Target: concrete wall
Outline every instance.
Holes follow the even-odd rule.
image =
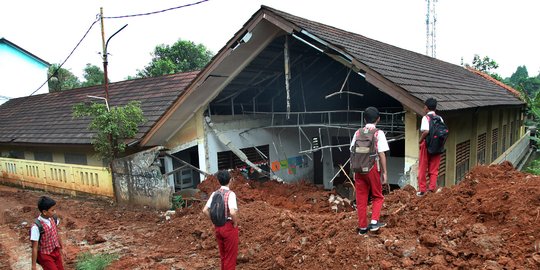
[[[157,147],[134,154],[121,159],[118,159],[113,162],[113,175],[116,198],[119,204],[123,204],[143,206],[148,206],[159,209],[169,209],[171,205],[172,190],[167,180],[164,179],[158,166],[153,165],[162,147]]]
[[[266,129],[260,127],[269,125],[269,119],[256,119],[251,117],[241,116],[227,117],[213,116],[214,129],[228,137],[237,148],[246,148],[263,145],[269,145],[269,153],[270,169],[274,163],[275,169],[271,171],[274,175],[288,182],[304,179],[310,180],[313,179],[313,162],[305,155],[298,153],[301,149],[298,137],[298,130],[290,129],[276,129],[270,128]],[[230,151],[218,138],[215,133],[210,130],[207,133],[207,138],[208,158],[207,171],[213,173],[218,170],[217,159],[217,152]],[[307,138],[302,139],[304,149],[309,149]]]

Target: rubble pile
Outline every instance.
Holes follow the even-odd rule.
[[[538,269],[540,265],[540,177],[515,171],[509,163],[496,166],[475,167],[458,185],[419,198],[411,186],[392,192],[386,196],[381,218],[388,226],[364,237],[356,234],[357,215],[347,200],[334,193],[303,182],[289,185],[272,181],[262,182],[250,181],[237,174],[230,186],[238,195],[240,221],[240,237],[238,269]],[[73,268],[76,254],[85,251],[117,253],[121,258],[107,269],[219,269],[219,256],[211,222],[201,212],[205,197],[220,186],[215,178],[209,177],[200,187],[201,199],[187,208],[176,210],[175,214],[161,212],[149,209],[136,209],[117,207],[104,202],[60,197],[58,212],[65,221],[63,235],[67,239],[69,267]],[[19,233],[21,244],[27,245],[28,228],[17,224],[30,221],[35,213],[22,211],[23,206],[34,205],[39,193],[26,191],[20,192],[0,191],[2,197],[19,203],[9,208],[19,215],[8,226]],[[106,241],[92,241],[84,236]]]

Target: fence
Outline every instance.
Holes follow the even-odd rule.
[[[109,197],[114,197],[111,173],[104,167],[99,167],[58,163],[6,158],[0,158],[0,164],[1,180],[25,187],[27,186],[36,188],[49,189],[80,192]]]

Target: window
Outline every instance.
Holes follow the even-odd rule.
[[[470,142],[469,140],[456,145],[456,184],[460,182],[468,171],[469,170],[470,148]]]
[[[8,156],[6,157],[10,158],[21,159],[25,159],[25,155],[24,151],[14,150],[8,152]]]
[[[34,152],[34,160],[38,161],[42,161],[51,162],[53,161],[52,153],[50,152]]]
[[[445,183],[446,175],[446,152],[445,152],[441,154],[441,157],[439,169],[437,181],[437,185],[438,187],[442,187],[446,185]]]
[[[87,159],[86,154],[80,153],[64,153],[65,163],[70,164],[87,165]]]
[[[507,148],[506,149],[507,143],[506,145],[507,141],[506,143],[507,135],[507,125],[503,125],[502,134],[502,148],[501,152],[504,152]]]
[[[498,155],[498,128],[494,129],[493,128],[492,135],[492,143],[491,147],[492,151],[492,157],[491,161],[493,161],[497,159]]]
[[[512,121],[511,123],[510,138],[510,145],[512,145],[516,140],[516,121]]]
[[[224,169],[241,168],[245,168],[247,165],[231,151],[218,152],[218,169],[220,170]],[[239,149],[247,156],[248,160],[256,164],[263,162],[267,162],[267,160],[257,151],[261,151],[266,157],[269,157],[269,145],[261,146]]]
[[[479,135],[477,139],[477,164],[485,164],[486,162],[486,139],[487,135],[488,134],[484,133],[480,135]]]

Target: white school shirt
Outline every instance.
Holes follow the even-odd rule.
[[[228,208],[231,209],[238,210],[237,202],[235,193],[232,191],[231,190],[228,196]],[[209,198],[210,198],[206,203],[205,207],[210,208],[213,196],[215,193],[215,191],[214,191]],[[230,190],[229,187],[225,186],[221,186],[221,189],[228,190]]]
[[[434,111],[429,111],[426,116],[422,117],[420,130],[421,132],[425,131],[429,131],[429,121],[427,115],[436,115]],[[441,116],[441,120],[444,124],[444,122]]]
[[[31,228],[30,240],[33,241],[39,241],[40,235],[39,229],[35,222]],[[50,220],[44,218],[40,215],[38,218],[42,224],[45,224],[50,227],[51,225]],[[58,217],[56,224],[59,225],[60,221],[60,220]]]
[[[389,146],[387,140],[383,131],[379,129],[380,130],[376,133],[377,145],[377,149],[379,153],[384,152],[389,150]],[[355,144],[356,140],[356,132],[355,132],[352,139],[350,147],[351,151],[352,150]],[[365,128],[370,129],[376,128],[375,124],[366,124]]]

